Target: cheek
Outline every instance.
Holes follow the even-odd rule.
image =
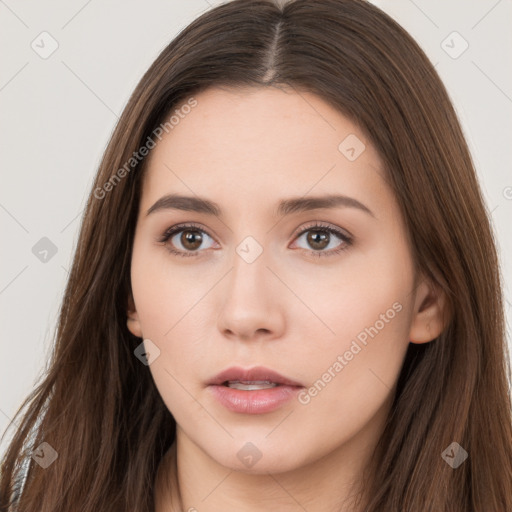
[[[300,349],[299,360],[308,361],[307,379],[310,384],[310,391],[304,395],[303,403],[316,403],[315,407],[327,409],[338,403],[355,411],[364,404],[370,409],[378,406],[391,391],[397,380],[409,342],[409,335],[412,303],[413,269],[404,245],[391,246],[383,244],[380,248],[374,248],[370,253],[351,258],[349,263],[329,281],[316,275],[317,282],[321,284],[314,289],[308,279],[303,279],[299,293],[320,318],[324,326],[317,322],[315,330],[311,324],[300,338],[306,342]],[[306,326],[305,319],[296,321]]]
[[[138,315],[144,337],[157,340],[171,334],[174,326],[181,322],[187,322],[186,314],[200,298],[204,294],[202,282],[193,272],[192,266],[179,268],[174,265],[170,264],[171,255],[163,248],[157,251],[153,248],[144,246],[141,241],[139,245],[136,238],[132,259],[131,270],[131,277],[132,289]]]
[[[143,337],[152,341],[159,349],[159,357],[152,362],[149,368],[164,400],[169,407],[171,401],[190,400],[190,396],[185,393],[180,383],[190,388],[189,381],[196,376],[208,361],[207,355],[212,352],[209,346],[213,338],[212,333],[215,326],[215,316],[212,304],[213,294],[207,293],[215,284],[216,277],[209,271],[202,277],[193,265],[178,267],[169,263],[169,256],[164,249],[158,252],[146,250],[142,247],[134,247],[131,271],[132,289]],[[209,357],[209,366],[215,363],[215,357]]]
[[[375,417],[384,418],[391,401],[408,345],[409,305],[395,300],[399,293],[377,295],[374,291],[371,301],[365,300],[365,308],[361,308],[353,296],[355,307],[351,307],[351,302],[347,301],[344,309],[326,319],[335,331],[337,336],[317,338],[317,344],[302,350],[298,358],[307,369],[306,388],[299,397],[299,408],[295,419],[305,431],[317,432],[318,425],[322,424],[322,436],[315,439],[317,453],[328,453],[334,444],[346,441],[370,424]]]
[[[330,387],[332,392],[336,389],[342,391],[345,397],[355,397],[359,399],[376,388],[383,386],[391,390],[399,373],[405,352],[409,344],[408,335],[410,326],[409,317],[410,304],[396,299],[400,294],[378,296],[374,293],[371,301],[364,300],[364,308],[360,307],[356,297],[352,297],[352,301],[347,301],[342,308],[334,309],[324,316],[324,320],[334,332],[316,338],[301,349],[300,359],[308,362],[308,378],[311,385],[320,393],[324,394],[324,388]],[[323,396],[329,401],[335,397],[327,393]],[[317,392],[312,388],[310,396],[315,397]],[[311,339],[312,334],[303,338]]]
[[[190,393],[197,394],[196,381],[191,387],[191,378],[204,364],[201,360],[206,352],[200,343],[205,340],[197,327],[205,322],[199,322],[198,316],[205,313],[200,304],[195,305],[204,293],[181,275],[178,279],[175,271],[171,274],[167,269],[171,266],[162,261],[139,265],[143,261],[144,254],[134,254],[132,269],[132,288],[143,337],[158,347],[158,356],[148,367],[162,400],[178,421],[184,421],[184,417],[196,417],[204,413],[196,401],[192,400]]]
[[[294,321],[310,331],[314,328],[319,335],[309,339],[315,339],[312,350],[317,349],[319,341],[322,348],[327,349],[335,345],[337,349],[342,350],[350,344],[351,340],[360,335],[361,342],[370,337],[368,329],[375,333],[375,326],[381,337],[391,335],[392,330],[402,326],[390,339],[403,338],[409,316],[406,311],[412,299],[411,292],[414,280],[413,268],[404,245],[382,243],[366,251],[359,249],[339,260],[339,264],[315,269],[297,266],[285,271],[287,282],[291,283],[295,292],[317,317],[316,322],[313,315],[303,315],[299,308],[290,309],[289,313],[294,316]]]

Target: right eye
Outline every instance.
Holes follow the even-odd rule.
[[[194,224],[179,225],[173,226],[165,231],[159,241],[165,244],[168,250],[174,255],[188,257],[192,256],[194,257],[199,255],[201,245],[202,245],[206,237],[207,238],[213,241],[213,238],[203,229]],[[174,248],[178,246],[178,250]]]

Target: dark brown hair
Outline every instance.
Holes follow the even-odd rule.
[[[315,93],[360,126],[379,153],[406,223],[417,268],[446,292],[452,316],[447,328],[435,341],[420,345],[410,344],[399,379],[393,407],[374,459],[372,479],[367,484],[366,512],[504,512],[512,510],[512,422],[508,354],[505,339],[500,270],[491,226],[468,148],[449,97],[433,66],[413,39],[387,15],[364,0],[297,0],[279,5],[275,2],[236,0],[210,10],[191,23],[162,51],[135,89],[105,150],[81,225],[80,235],[61,310],[53,353],[45,376],[17,412],[20,422],[3,460],[0,484],[0,512],[16,510],[12,503],[17,496],[20,511],[26,512],[154,510],[154,481],[160,460],[174,441],[175,423],[158,392],[147,368],[133,354],[140,341],[126,328],[126,308],[130,290],[131,251],[140,197],[140,186],[146,160],[141,161],[101,197],[97,193],[146,141],[177,105],[210,86],[248,87],[286,86]],[[45,470],[31,460],[32,451],[44,440],[58,452],[58,459]],[[454,470],[440,455],[454,441],[470,454],[463,464]],[[30,464],[23,489],[19,477],[24,462]]]

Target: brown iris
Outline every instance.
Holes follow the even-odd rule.
[[[311,230],[307,236],[307,240],[311,247],[318,249],[323,249],[328,245],[329,241],[329,233],[322,231],[318,231]]]
[[[181,235],[180,240],[183,246],[184,247],[189,250],[194,250],[198,249],[201,245],[203,238],[202,234],[196,230],[189,230],[187,231],[183,231]]]

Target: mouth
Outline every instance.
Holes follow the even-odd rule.
[[[273,370],[262,366],[258,366],[249,369],[245,369],[241,367],[231,367],[223,371],[208,382],[208,385],[224,385],[238,389],[242,388],[236,388],[237,385],[256,386],[262,386],[265,388],[273,387],[281,385],[303,387],[301,383],[284,376]]]
[[[265,367],[256,367],[249,369],[238,367],[232,367],[222,372],[208,382],[208,389],[222,406],[233,412],[247,414],[262,414],[276,410],[291,400],[304,387],[302,384]]]
[[[226,381],[223,385],[228,387],[232,389],[237,389],[247,391],[259,390],[264,389],[269,389],[280,385],[274,382],[266,381],[243,381],[235,380],[233,381]]]

